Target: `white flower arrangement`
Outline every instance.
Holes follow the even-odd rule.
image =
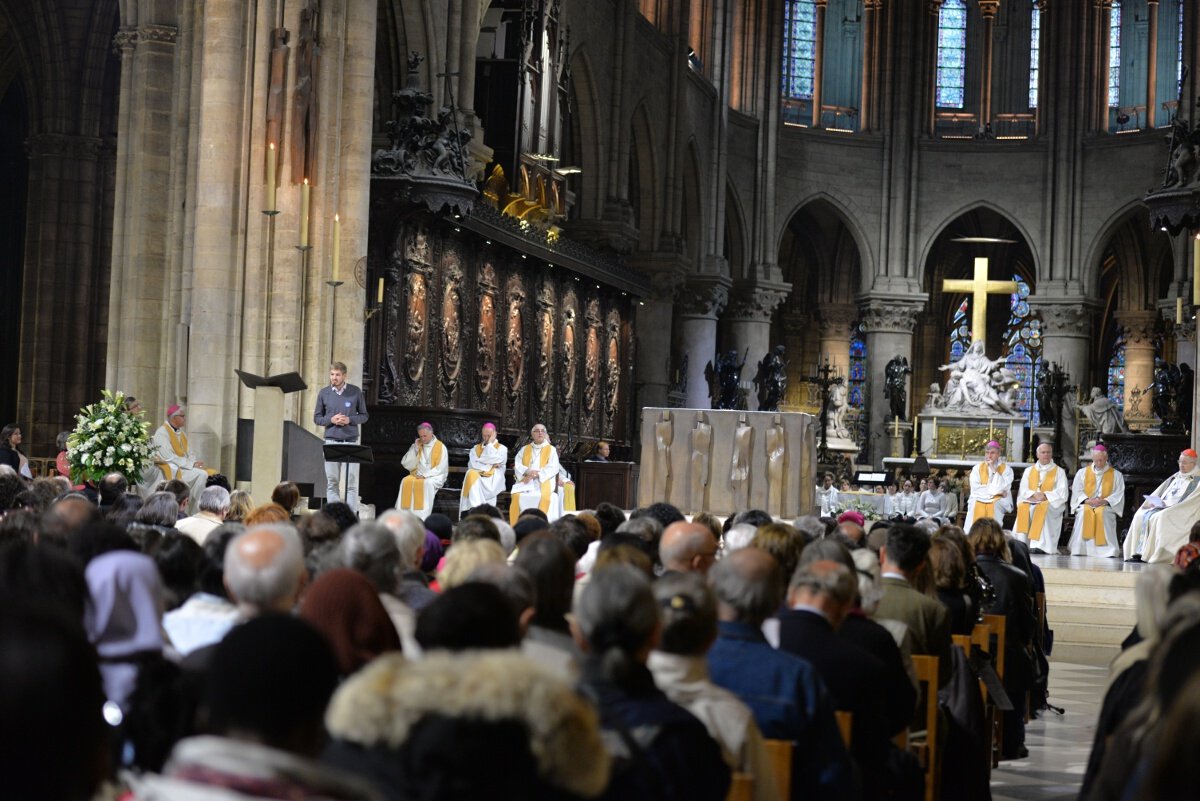
[[[873,521],[882,519],[879,509],[873,503],[855,500],[849,500],[838,503],[831,512],[831,516],[835,518],[845,511],[854,511],[863,515],[865,521]]]
[[[140,482],[144,468],[151,459],[152,450],[148,426],[140,413],[131,413],[126,407],[123,393],[102,390],[102,399],[83,408],[76,418],[76,425],[67,442],[67,456],[73,482],[99,482],[107,473],[116,472],[123,474],[132,485]]]

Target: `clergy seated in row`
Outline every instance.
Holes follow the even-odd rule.
[[[184,428],[186,417],[186,408],[176,404],[168,408],[165,421],[151,437],[152,461],[145,469],[140,486],[145,496],[153,491],[160,481],[177,479],[188,485],[192,499],[198,501],[206,485],[210,472],[190,449],[187,432]]]
[[[1200,514],[1200,493],[1195,491],[1200,481],[1200,472],[1197,468],[1197,452],[1189,448],[1181,452],[1178,461],[1179,471],[1158,486],[1134,514],[1123,548],[1124,559],[1156,563],[1171,562],[1179,548],[1186,544],[1191,527]]]
[[[1016,518],[1013,533],[1017,539],[1029,545],[1032,553],[1056,553],[1064,514],[1068,500],[1068,484],[1065,470],[1053,462],[1053,447],[1047,443],[1041,443],[1036,450],[1036,463],[1025,470],[1018,489]]]
[[[511,490],[510,523],[514,524],[523,510],[537,508],[552,522],[562,515],[562,496],[558,491],[558,478],[561,471],[557,450],[549,440],[546,427],[539,423],[531,429],[531,442],[517,451],[513,466],[514,478]]]
[[[1013,480],[1013,472],[1011,467],[1002,461],[1000,444],[994,440],[987,443],[984,453],[984,461],[975,465],[970,472],[969,483],[970,487],[966,525],[968,526],[981,517],[991,517],[1003,525],[1004,515],[1013,510],[1011,491]]]
[[[1120,556],[1117,533],[1117,524],[1124,507],[1125,485],[1123,475],[1109,464],[1107,449],[1102,443],[1093,447],[1093,464],[1084,466],[1078,470],[1073,481],[1071,505],[1075,520],[1068,550],[1072,556],[1091,556],[1109,558]]]
[[[498,495],[505,489],[505,473],[508,457],[507,447],[500,443],[497,438],[495,425],[489,421],[483,425],[481,432],[481,441],[470,449],[468,456],[468,469],[464,479],[460,501],[460,513],[464,513],[469,509],[483,505],[496,505]]]
[[[401,465],[410,472],[401,482],[396,508],[412,512],[424,521],[433,510],[433,502],[436,494],[446,482],[449,466],[448,454],[443,443],[434,436],[432,425],[424,421],[417,427],[417,438],[402,458]]]

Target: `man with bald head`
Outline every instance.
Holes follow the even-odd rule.
[[[1066,471],[1053,462],[1053,447],[1048,443],[1043,442],[1036,448],[1036,462],[1025,470],[1018,489],[1016,518],[1014,526],[1014,538],[1029,545],[1031,553],[1057,553],[1058,543],[1062,528],[1062,520],[1069,497],[1069,492]]]
[[[308,577],[304,562],[303,548],[297,530],[289,524],[279,523],[255,526],[232,541],[226,552],[224,566],[224,580],[231,599],[237,604],[244,617],[252,617],[271,612],[290,613],[298,601]]]
[[[1144,503],[1135,511],[1123,549],[1126,560],[1141,560],[1148,562],[1170,563],[1178,549],[1187,543],[1191,526],[1200,511],[1200,493],[1196,492],[1200,482],[1197,452],[1189,447],[1179,454],[1178,463],[1179,471],[1158,486],[1152,494],[1146,496]]]
[[[692,572],[707,575],[715,563],[718,550],[718,544],[709,527],[699,524],[680,521],[671,524],[663,531],[659,546],[659,557],[665,571],[685,573]]]
[[[811,664],[798,656],[772,648],[761,632],[762,621],[777,612],[784,595],[784,583],[778,563],[769,553],[754,547],[745,547],[726,556],[710,571],[710,582],[718,601],[718,637],[707,657],[712,681],[734,693],[751,708],[764,738],[794,740],[792,798],[842,799],[853,796],[852,777],[848,756],[837,728],[831,696]]]

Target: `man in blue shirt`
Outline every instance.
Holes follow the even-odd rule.
[[[326,427],[325,444],[352,444],[359,442],[360,432],[359,428],[368,418],[365,400],[359,387],[346,383],[347,369],[345,363],[334,361],[330,367],[330,385],[321,389],[318,394],[314,414],[314,424]],[[325,462],[325,471],[327,479],[326,502],[331,503],[340,501],[340,463]],[[359,464],[349,464],[347,468],[345,503],[356,513],[358,509],[358,486]]]
[[[800,657],[773,649],[760,631],[764,620],[777,612],[783,600],[784,586],[778,563],[766,552],[751,546],[735,551],[716,564],[710,573],[710,581],[718,600],[719,635],[707,657],[713,682],[733,692],[750,707],[765,738],[794,741],[792,798],[846,801],[859,797],[853,772],[835,720],[833,701],[812,665]]]

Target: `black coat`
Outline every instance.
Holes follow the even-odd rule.
[[[885,733],[892,737],[909,725],[917,705],[917,693],[907,673],[899,647],[888,630],[863,614],[856,612],[846,617],[837,633],[839,639],[850,643],[878,659],[884,666]]]
[[[976,563],[992,582],[995,592],[995,601],[983,611],[988,614],[1004,615],[1006,619],[1005,664],[1004,683],[1011,695],[1032,689],[1033,667],[1031,648],[1037,621],[1031,582],[1022,570],[990,554],[979,554]],[[1014,698],[1014,703],[1020,704],[1020,699]]]

